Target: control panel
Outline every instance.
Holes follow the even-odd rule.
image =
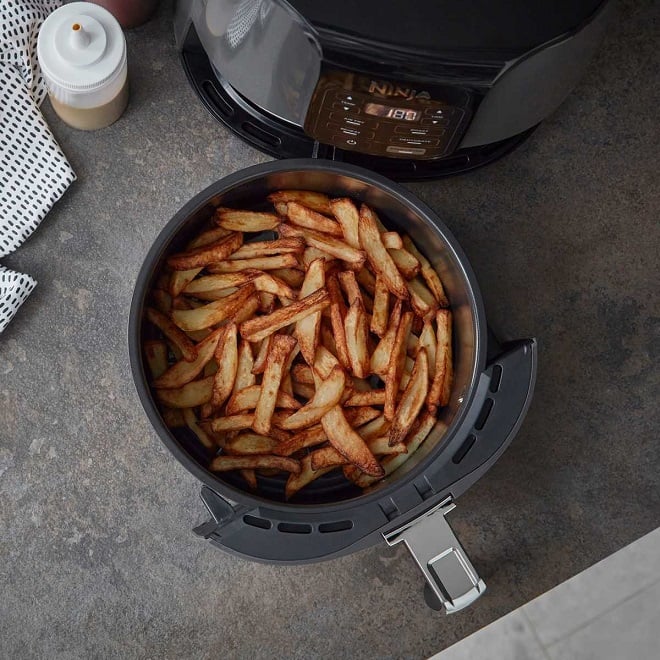
[[[386,157],[426,160],[440,158],[453,152],[470,119],[469,95],[461,90],[416,90],[405,84],[395,83],[346,72],[323,72],[310,102],[305,122],[305,131],[316,141],[348,150]]]

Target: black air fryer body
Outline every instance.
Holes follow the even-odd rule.
[[[612,4],[606,0],[514,0],[507,2],[468,0],[458,3],[445,0],[420,0],[416,2],[362,0],[326,3],[313,0],[183,0],[178,3],[175,28],[177,41],[188,77],[211,113],[251,144],[276,157],[319,156],[358,164],[399,179],[431,178],[466,171],[495,160],[522,142],[544,118],[553,112],[579,80],[603,33]]]

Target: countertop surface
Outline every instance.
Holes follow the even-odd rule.
[[[245,145],[209,116],[186,81],[173,41],[170,3],[165,3],[150,23],[127,34],[132,95],[126,114],[113,127],[89,134],[63,126],[45,103],[44,112],[79,177],[31,239],[2,265],[36,276],[39,285],[0,339],[0,580],[0,656],[4,658],[180,658],[422,658],[440,650],[612,553],[660,524],[660,449],[658,443],[658,257],[659,253],[657,33],[659,5],[650,1],[624,2],[598,54],[575,91],[521,148],[497,163],[467,176],[407,186],[437,211],[464,247],[480,281],[490,323],[505,338],[537,336],[539,345],[538,381],[530,413],[512,445],[491,471],[459,500],[451,522],[489,589],[472,608],[450,617],[429,610],[422,600],[422,577],[404,549],[379,546],[329,563],[292,567],[260,565],[229,556],[192,535],[191,528],[205,519],[197,481],[166,451],[148,422],[135,392],[127,354],[127,318],[134,282],[146,252],[161,228],[190,197],[226,174],[268,158]]]

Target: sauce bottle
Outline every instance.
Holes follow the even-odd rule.
[[[111,13],[98,5],[86,2],[74,2],[62,6],[50,14],[43,23],[38,36],[37,55],[48,88],[49,98],[54,109],[61,119],[74,128],[85,130],[94,130],[108,126],[120,117],[127,105],[128,93],[126,42],[120,25]]]

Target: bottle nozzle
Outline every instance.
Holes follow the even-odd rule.
[[[88,32],[84,30],[83,26],[78,22],[72,23],[72,28],[70,36],[70,42],[73,47],[77,49],[82,49],[89,45],[90,41],[90,36]]]

